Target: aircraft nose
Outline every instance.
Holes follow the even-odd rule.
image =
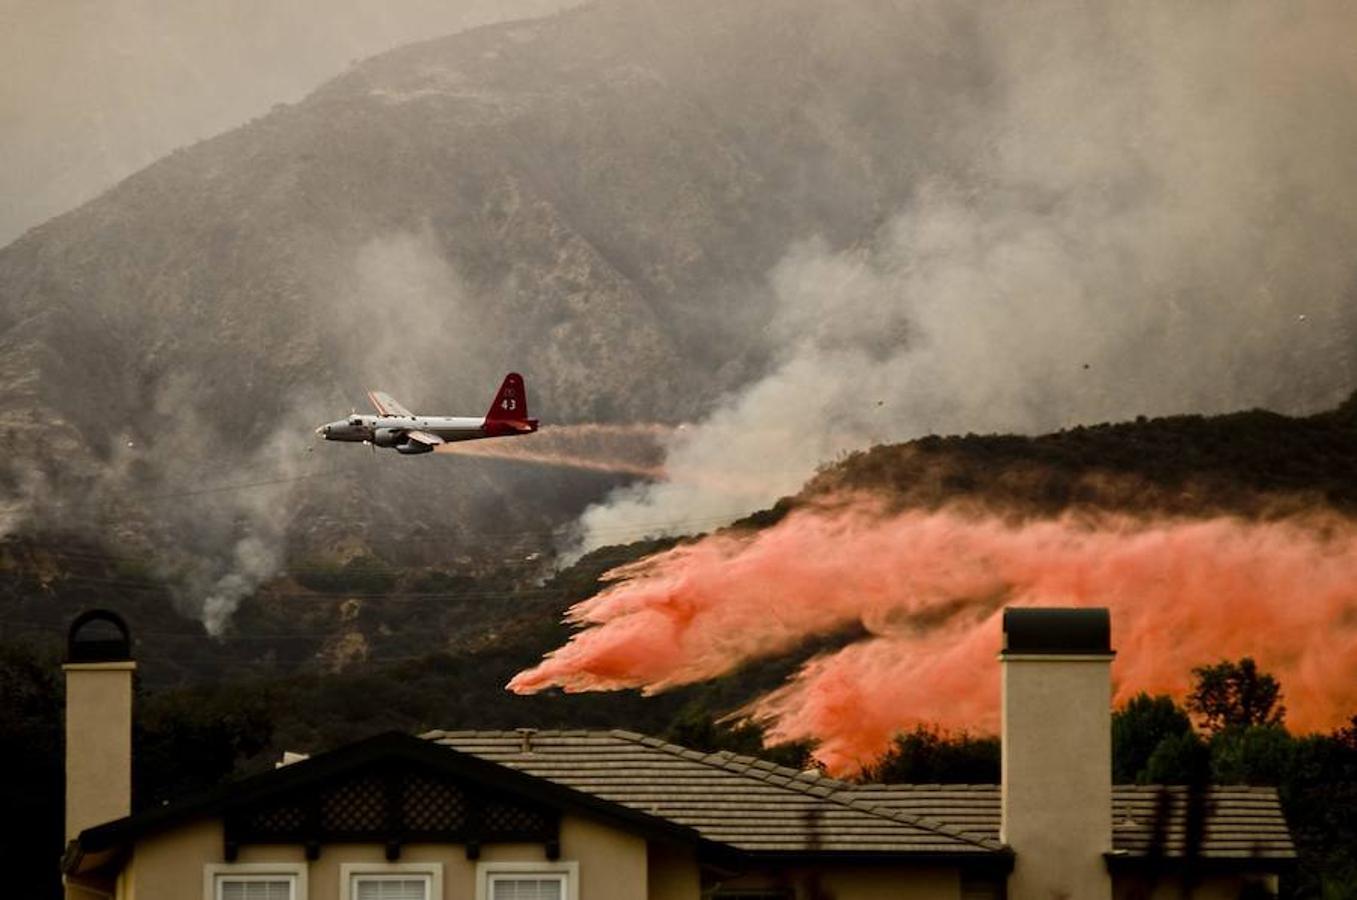
[[[327,425],[323,425],[316,428],[315,433],[317,436],[326,437],[328,436],[329,426]]]

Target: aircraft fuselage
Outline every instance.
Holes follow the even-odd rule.
[[[505,378],[487,414],[480,417],[434,416],[415,415],[384,392],[370,390],[369,395],[377,414],[351,414],[348,418],[323,425],[316,429],[317,435],[329,441],[370,443],[377,447],[392,448],[403,454],[429,453],[442,444],[531,433],[537,430],[539,420],[528,417],[526,390],[521,374],[510,373]]]
[[[354,442],[368,441],[381,446],[396,446],[384,438],[416,430],[434,434],[446,442],[453,442],[478,439],[511,433],[498,431],[482,417],[457,417],[423,416],[414,417],[357,415],[322,426],[318,431],[326,440]]]

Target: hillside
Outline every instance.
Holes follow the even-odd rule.
[[[868,491],[903,507],[936,508],[944,504],[970,503],[1006,514],[1046,515],[1079,509],[1192,516],[1235,515],[1254,519],[1310,511],[1335,511],[1347,516],[1357,515],[1357,397],[1356,393],[1337,409],[1308,417],[1289,417],[1258,410],[1219,416],[1179,416],[1073,428],[1031,438],[1009,435],[934,436],[903,444],[874,447],[822,468],[793,503],[845,492]]]
[[[218,639],[209,638],[199,622],[174,610],[171,586],[134,561],[111,555],[105,547],[49,536],[0,542],[0,636],[39,641],[54,649],[66,621],[91,604],[119,608],[129,619],[147,660],[146,683],[160,687],[215,681],[230,673],[261,677],[372,671],[435,657],[500,660],[463,689],[494,698],[510,676],[562,642],[569,631],[559,620],[564,609],[598,591],[604,572],[671,545],[673,540],[645,541],[600,549],[553,575],[532,561],[413,567],[373,556],[357,557],[344,564],[293,566],[246,598],[228,630]],[[766,528],[796,507],[841,494],[868,492],[900,508],[933,509],[945,504],[970,506],[1010,516],[1044,516],[1079,510],[1202,518],[1221,515],[1270,519],[1296,512],[1328,512],[1351,518],[1357,505],[1357,407],[1352,400],[1337,410],[1304,418],[1251,412],[1212,417],[1173,417],[1082,428],[1029,438],[1003,435],[939,437],[873,448],[827,466],[798,494],[734,524],[737,529]],[[605,696],[573,699],[581,708],[612,703]]]
[[[356,65],[306,98],[223,135],[176,151],[88,204],[33,230],[0,252],[0,531],[77,533],[126,554],[152,556],[186,610],[231,602],[290,560],[336,562],[369,551],[424,564],[468,553],[485,560],[509,542],[524,555],[551,547],[554,529],[628,477],[449,458],[372,462],[350,447],[310,447],[314,425],[340,416],[379,386],[419,411],[479,414],[506,370],[525,372],[533,409],[546,423],[685,421],[763,370],[767,350],[740,334],[768,314],[767,272],[791,242],[818,234],[839,247],[864,237],[909,194],[921,164],[945,166],[929,130],[908,127],[937,113],[926,95],[881,93],[878,84],[924,66],[964,83],[971,62],[936,59],[902,14],[881,22],[872,3],[850,16],[801,0],[739,4],[636,4],[615,0],[535,21],[488,27],[399,49]],[[870,78],[837,60],[841,46],[880,46],[894,38],[917,45],[917,56],[874,59]],[[497,536],[471,525],[493,519]]]

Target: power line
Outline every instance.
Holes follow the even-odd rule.
[[[500,590],[436,591],[424,592],[416,591],[366,592],[287,591],[261,590],[250,595],[259,599],[286,599],[340,602],[348,600],[393,601],[399,602],[445,600],[505,600],[545,598],[559,595],[561,591],[544,586],[512,588]],[[108,585],[135,591],[173,593],[173,584],[161,584],[127,581],[96,576],[64,576],[63,581]],[[0,577],[18,580],[18,576],[8,573],[0,573]]]
[[[183,637],[200,639],[216,650],[228,650],[227,642],[238,641],[258,643],[274,640],[306,640],[334,636],[332,632],[303,632],[272,635],[211,637],[204,632],[184,632],[157,630],[138,630],[136,636],[179,638]],[[275,668],[281,665],[299,665],[313,661],[324,655],[322,646],[317,651],[301,655],[278,656],[271,653],[266,658],[250,659],[230,659],[231,667]],[[366,665],[373,664],[426,660],[432,657],[444,656],[453,657],[457,655],[443,646],[436,645],[421,653],[394,655],[362,655],[356,662]],[[25,623],[17,626],[18,632],[63,639],[66,632],[65,624]],[[202,655],[180,656],[157,653],[153,660],[186,664],[201,664],[212,661]],[[427,629],[397,632],[383,638],[408,634],[428,634]],[[317,674],[311,670],[279,673],[286,675],[300,675]],[[8,624],[14,620],[0,620],[0,624]]]

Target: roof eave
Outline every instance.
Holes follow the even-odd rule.
[[[79,876],[97,873],[115,866],[122,861],[125,855],[123,847],[117,846],[97,851],[87,851],[82,848],[78,839],[72,839],[65,847],[60,863],[60,869],[63,874],[69,876]]]
[[[699,860],[727,866],[757,867],[761,865],[832,864],[912,866],[929,867],[955,867],[971,871],[981,871],[1002,874],[1010,872],[1014,865],[1015,854],[1008,848],[972,852],[934,851],[846,851],[824,850],[743,850],[714,845],[723,849],[708,856],[700,855]]]
[[[1221,856],[1196,856],[1192,857],[1156,855],[1141,855],[1114,851],[1103,855],[1109,873],[1115,874],[1130,873],[1159,875],[1210,874],[1288,874],[1296,868],[1297,858],[1295,854],[1271,856],[1259,855],[1233,857]]]

